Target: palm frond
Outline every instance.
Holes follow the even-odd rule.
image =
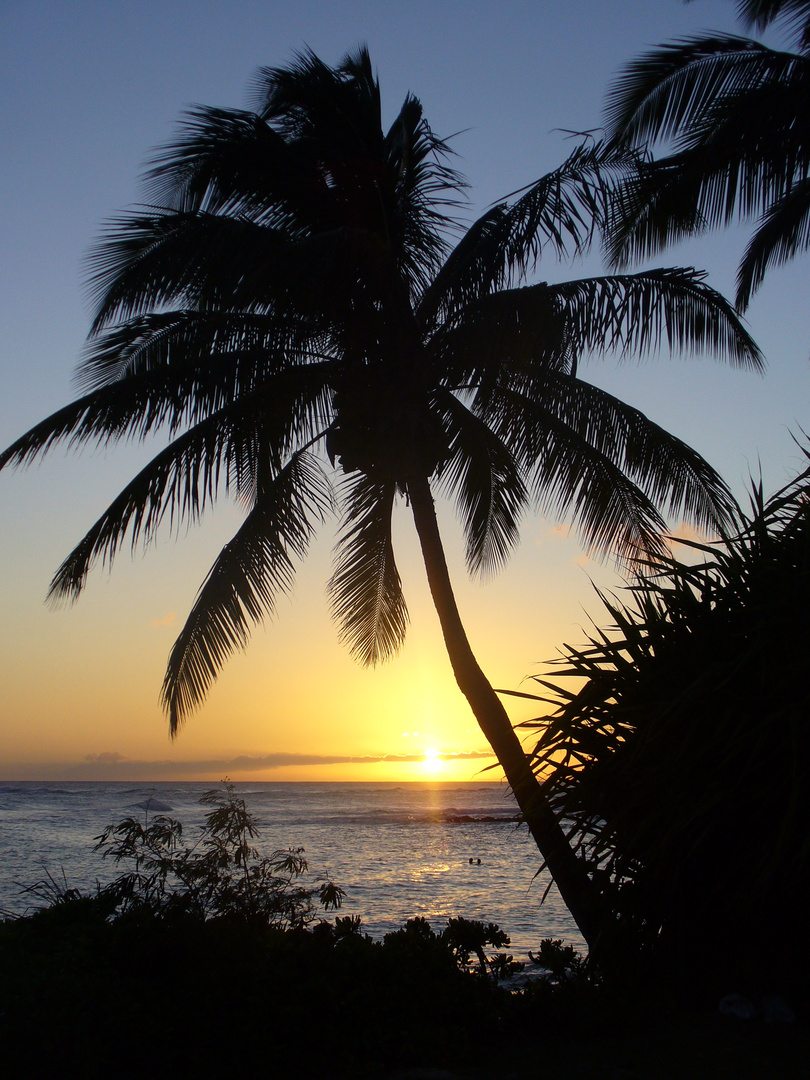
[[[250,221],[203,213],[160,212],[126,215],[112,221],[91,252],[89,259],[88,290],[96,309],[91,335],[114,321],[138,316],[157,306],[175,304],[182,307],[201,308],[215,306],[227,310],[256,309],[256,291],[278,283],[279,275],[277,268],[268,283],[261,273],[286,262],[294,246],[281,231],[262,227]]]
[[[608,266],[615,270],[624,270],[634,263],[657,254],[668,246],[701,234],[708,228],[708,223],[700,208],[698,196],[686,198],[684,192],[686,187],[699,188],[701,181],[699,173],[699,155],[693,155],[685,161],[683,154],[644,163],[636,175],[617,193],[603,227],[603,248]]]
[[[65,600],[75,601],[84,587],[90,570],[98,558],[110,567],[125,536],[129,532],[133,551],[140,538],[146,545],[168,513],[171,528],[183,521],[196,522],[209,504],[215,500],[221,486],[228,487],[229,461],[234,455],[231,408],[211,417],[183,435],[154,457],[114,500],[61,565],[50,585],[48,599],[54,602]]]
[[[631,62],[610,93],[607,116],[612,139],[648,147],[658,142],[670,142],[671,154],[655,162],[644,162],[618,195],[605,224],[607,254],[612,266],[625,266],[630,260],[647,257],[695,232],[769,214],[773,206],[788,198],[794,185],[803,185],[810,174],[810,111],[807,88],[810,83],[810,58],[802,53],[781,52],[745,38],[721,35],[691,38],[662,47]]]
[[[211,416],[219,412],[225,418],[241,414],[245,426],[252,418],[263,427],[275,423],[279,449],[291,449],[293,430],[300,445],[315,439],[329,423],[328,379],[331,366],[329,361],[303,366],[282,367],[252,389],[253,380],[241,364],[246,358],[239,353],[220,359],[216,368],[201,371],[196,365],[165,365],[138,372],[98,387],[36,425],[0,454],[0,468],[29,464],[61,442],[74,449],[88,444],[105,446],[131,438],[140,440],[164,426],[174,436],[187,424],[205,424]]]
[[[554,472],[554,440],[561,440],[560,455],[565,453],[566,428],[573,440],[566,450],[575,456],[580,440],[602,458],[609,459],[633,485],[637,485],[654,504],[672,515],[681,515],[698,528],[715,533],[726,527],[733,513],[734,504],[728,488],[713,468],[693,449],[648,419],[644,414],[601,389],[568,374],[552,372],[538,377],[522,392],[501,389],[487,404],[486,420],[512,448],[526,473],[533,472],[540,487]],[[576,482],[574,461],[570,465],[570,482]],[[546,437],[546,424],[552,429],[551,442]]]
[[[352,654],[364,665],[372,665],[387,659],[400,648],[405,636],[408,614],[394,557],[391,530],[391,517],[397,490],[395,483],[376,484],[360,473],[346,480],[346,522],[336,546],[336,567],[328,585],[333,615],[338,622],[341,641],[347,644]]]
[[[171,311],[151,312],[116,323],[89,338],[75,378],[81,390],[88,391],[162,369],[167,376],[174,376],[178,396],[196,393],[201,401],[207,396],[225,395],[229,399],[254,390],[286,367],[308,363],[317,368],[329,344],[305,321],[286,314],[237,311],[180,309]]]
[[[254,113],[198,106],[189,111],[181,125],[177,139],[156,151],[145,177],[145,191],[149,204],[181,213],[205,213],[230,216],[245,216],[254,223],[284,229],[292,236],[310,233],[313,220],[326,228],[334,227],[334,204],[325,178],[313,169],[311,157],[297,153],[277,132]]]
[[[810,108],[807,102],[807,88],[810,83],[810,58],[795,58],[795,71],[781,77],[767,79],[749,90],[719,98],[690,129],[685,129],[680,140],[681,154],[674,181],[683,187],[682,198],[695,201],[710,226],[728,224],[736,215],[745,220],[760,214],[775,200],[785,195],[795,183],[806,178],[810,169]]]
[[[801,87],[777,85],[765,86],[729,108],[728,116],[710,115],[686,148],[674,155],[646,164],[617,196],[605,225],[605,250],[611,266],[625,267],[630,261],[655,255],[664,247],[711,228],[727,226],[736,218],[747,220],[767,215],[773,205],[789,197],[792,187],[804,185],[810,173],[810,112],[805,105],[806,93]],[[810,85],[810,65],[803,82]]]
[[[719,34],[685,38],[650,51],[628,63],[606,95],[605,122],[608,142],[627,142],[650,146],[657,142],[683,138],[683,133],[702,121],[720,98],[736,98],[748,91],[759,88],[764,81],[778,83],[789,78],[796,66],[796,55],[777,52],[754,40],[733,35]]]
[[[575,358],[570,354],[564,310],[546,285],[542,284],[521,289],[501,290],[465,306],[454,319],[446,321],[432,336],[430,344],[431,361],[442,374],[442,382],[451,389],[475,385],[479,396],[505,378],[514,379],[539,367],[543,370],[570,370]]]
[[[380,87],[374,75],[368,50],[362,45],[355,53],[346,55],[338,65],[330,67],[309,48],[297,53],[285,68],[260,67],[253,77],[252,104],[262,119],[271,124],[290,144],[314,149],[329,156],[377,156],[382,142]]]
[[[327,352],[333,345],[321,332],[291,315],[211,311],[178,311],[143,315],[117,324],[90,339],[77,375],[81,385],[91,388],[110,388],[110,394],[99,394],[99,403],[108,403],[111,413],[121,412],[111,436],[116,439],[137,429],[138,438],[162,424],[173,435],[184,426],[196,424],[230,404],[241,401],[246,412],[297,428],[303,444],[328,424],[327,386],[334,363]],[[95,427],[77,434],[76,441],[84,441],[112,427],[102,411]]]
[[[637,166],[637,154],[622,147],[607,148],[601,143],[584,143],[573,151],[562,165],[517,194],[517,198],[501,201],[486,211],[467,231],[450,254],[420,303],[417,314],[428,325],[439,316],[450,319],[465,306],[497,290],[520,281],[533,269],[548,245],[557,256],[578,255],[586,251],[618,183],[634,173]]]
[[[810,48],[810,6],[806,0],[738,0],[737,6],[738,16],[749,29],[763,30],[777,22],[781,22],[799,49],[806,53]]]
[[[614,461],[612,455],[596,448],[566,423],[552,415],[542,417],[543,451],[535,455],[530,483],[537,504],[541,510],[572,521],[589,553],[600,555],[610,554],[623,561],[633,562],[641,557],[658,557],[664,549],[662,540],[665,524],[656,506],[640,487],[631,480]]]
[[[385,161],[390,174],[390,186],[393,194],[388,211],[388,229],[401,271],[408,282],[412,299],[415,303],[431,282],[446,257],[449,245],[448,236],[458,227],[454,213],[462,204],[462,194],[467,185],[460,173],[447,163],[451,153],[447,143],[435,136],[424,118],[421,103],[409,94],[385,138]]]
[[[595,231],[607,212],[616,190],[636,174],[640,160],[637,152],[627,147],[587,140],[574,149],[560,167],[518,193],[518,198],[508,206],[508,223],[511,229],[506,247],[510,281],[521,281],[536,265],[547,246],[559,260],[579,256],[589,250]],[[507,282],[503,279],[492,283],[499,285]]]
[[[303,559],[316,524],[322,522],[332,506],[331,490],[317,462],[307,454],[297,454],[264,484],[255,505],[235,537],[223,549],[201,587],[190,614],[172,650],[162,690],[162,701],[169,715],[172,735],[176,734],[183,721],[201,702],[224,661],[237,648],[246,647],[250,626],[274,611],[277,596],[292,586],[295,560]]]
[[[763,367],[762,354],[729,302],[705,282],[705,274],[686,268],[665,268],[624,275],[610,275],[542,287],[544,304],[548,302],[545,294],[550,294],[563,311],[571,348],[576,353],[618,351],[622,356],[643,355],[666,345],[671,349],[686,353],[707,351],[737,366],[760,371]],[[532,300],[530,288],[525,290],[527,302]]]
[[[304,430],[301,402],[285,401],[279,393],[269,406],[266,400],[232,400],[178,437],[148,463],[114,500],[63,563],[51,582],[48,599],[54,602],[77,600],[91,568],[99,560],[111,567],[118,549],[129,532],[132,551],[141,540],[146,547],[164,520],[173,531],[183,524],[195,524],[221,492],[235,492],[243,504],[252,506],[259,495],[265,468],[280,468],[280,462]]]
[[[626,275],[609,275],[551,285],[546,283],[501,291],[472,304],[435,334],[431,347],[449,386],[475,385],[479,396],[501,381],[529,380],[536,371],[542,379],[550,371],[576,372],[580,358],[617,351],[621,357],[649,355],[664,346],[683,353],[708,352],[739,367],[762,370],[762,354],[732,306],[693,269],[667,268]]]
[[[380,93],[367,50],[362,48],[332,69],[310,51],[299,54],[292,65],[283,69],[260,69],[254,82],[257,113],[280,134],[292,151],[309,162],[315,176],[324,178],[339,224],[361,229],[389,249],[409,283],[413,296],[422,291],[446,252],[445,234],[454,228],[454,218],[447,212],[457,206],[466,182],[448,163],[451,152],[446,142],[436,137],[425,122],[420,102],[410,93],[386,136],[382,134]]]
[[[142,437],[163,421],[171,409],[161,392],[166,382],[163,372],[132,381],[123,394],[118,383],[99,388],[69,404],[36,425],[13,443],[0,454],[0,468],[29,464],[37,457],[45,454],[58,443],[67,440],[69,448],[75,448],[90,442],[103,446],[128,437]]]
[[[761,284],[768,269],[785,263],[810,247],[810,176],[805,181],[795,184],[787,195],[773,204],[760,222],[744,253],[738,270],[736,304],[741,311],[746,309],[753,294]]]
[[[528,495],[518,467],[507,446],[487,425],[452,394],[444,393],[437,398],[437,405],[444,410],[445,425],[450,443],[449,456],[440,473],[442,486],[455,497],[466,540],[466,563],[470,573],[483,575],[495,571],[503,565],[518,541],[520,519],[528,501]]]
[[[642,414],[595,387],[571,376],[552,374],[541,391],[539,378],[528,394],[503,389],[487,403],[486,420],[508,444],[530,482],[530,489],[538,508],[573,522],[590,553],[632,561],[645,557],[658,558],[663,551],[662,536],[665,526],[658,507],[683,515],[699,527],[715,529],[727,521],[731,503],[728,489],[718,475],[696,452],[649,421]]]

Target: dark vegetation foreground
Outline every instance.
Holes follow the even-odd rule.
[[[694,1001],[674,1003],[662,993],[619,997],[578,978],[555,986],[539,980],[528,990],[511,994],[479,976],[460,971],[450,948],[421,924],[412,924],[378,944],[357,933],[338,934],[332,929],[287,931],[228,918],[207,921],[188,915],[161,918],[144,909],[107,922],[97,901],[86,898],[1,926],[0,939],[2,1013],[0,1029],[5,1066],[31,1076],[121,1077],[214,1075],[247,1067],[294,1076],[380,1077],[447,1073],[457,1077],[679,1078],[684,1077],[806,1078],[810,1050],[805,1011],[791,1024],[725,1017],[696,991]]]
[[[528,724],[540,731],[534,759],[557,818],[566,821],[613,921],[615,955],[605,959],[614,971],[639,964],[642,970],[666,971],[683,986],[696,977],[722,997],[731,978],[748,993],[804,995],[810,964],[810,690],[806,673],[810,646],[810,468],[806,468],[768,499],[759,484],[752,488],[749,511],[738,510],[734,531],[712,542],[684,544],[685,558],[670,557],[640,566],[623,599],[603,596],[611,625],[594,630],[585,646],[564,648],[558,674],[579,679],[578,688],[538,679],[557,711]]]
[[[514,989],[515,965],[503,949],[510,941],[496,926],[455,918],[438,932],[419,918],[377,942],[364,934],[358,918],[336,916],[333,923],[316,918],[317,908],[339,909],[342,891],[328,880],[306,887],[304,854],[295,850],[263,856],[252,845],[256,823],[231,786],[204,797],[211,808],[198,842],[187,845],[179,822],[160,816],[126,819],[99,836],[98,849],[128,869],[89,897],[51,880],[31,890],[47,905],[29,916],[0,922],[0,1040],[5,1075],[103,1077],[209,1076],[246,1068],[295,1076],[465,1078],[536,1076],[553,1078],[804,1077],[810,1056],[806,1001],[750,997],[758,1012],[748,1020],[719,1012],[717,996],[705,983],[675,986],[662,972],[649,971],[635,983],[598,973],[561,942],[541,941],[535,977]],[[751,990],[729,979],[726,992]]]

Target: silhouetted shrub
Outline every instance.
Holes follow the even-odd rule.
[[[602,596],[614,626],[594,634],[584,648],[566,648],[562,674],[580,679],[580,688],[570,691],[540,678],[558,711],[533,723],[542,728],[534,762],[557,813],[572,824],[573,833],[618,927],[621,949],[611,958],[629,973],[631,957],[652,969],[720,991],[750,983],[775,993],[807,978],[810,949],[807,915],[810,890],[810,683],[807,678],[810,635],[810,476],[810,469],[766,502],[760,486],[753,490],[750,514],[739,512],[738,531],[711,544],[689,544],[702,560],[694,564],[671,557],[641,568],[627,604]]]

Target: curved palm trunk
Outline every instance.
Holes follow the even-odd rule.
[[[606,929],[597,894],[580,859],[576,856],[545,797],[502,703],[484,675],[473,654],[455,602],[437,521],[433,499],[427,479],[420,477],[409,481],[408,488],[414,521],[420,542],[433,601],[439,617],[447,650],[457,682],[505,773],[526,823],[563,898],[592,952]]]

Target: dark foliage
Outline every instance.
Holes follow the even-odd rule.
[[[747,29],[762,30],[772,25],[782,28],[793,51],[784,51],[745,37],[723,34],[703,34],[665,44],[631,61],[609,92],[606,116],[610,139],[647,152],[663,147],[665,155],[649,161],[614,204],[615,215],[609,230],[608,252],[614,265],[625,265],[655,253],[684,237],[739,220],[755,222],[754,232],[738,268],[736,305],[743,311],[770,268],[784,264],[810,247],[810,4],[805,0],[740,0],[737,11]]]
[[[303,927],[313,920],[315,898],[325,910],[340,908],[344,892],[327,878],[314,887],[306,887],[299,882],[309,868],[302,848],[279,849],[264,857],[252,843],[259,835],[258,823],[231,783],[222,788],[206,792],[199,801],[210,807],[199,839],[191,846],[182,845],[183,824],[164,815],[144,816],[144,822],[130,816],[104,830],[97,839],[96,850],[118,863],[126,862],[131,868],[99,891],[99,900],[111,902],[116,916],[144,906],[160,917],[179,909],[205,919],[225,916],[247,920],[258,920],[283,929]],[[53,895],[57,907],[64,895],[45,886],[45,896]]]
[[[807,914],[810,897],[810,691],[806,675],[810,644],[810,476],[810,469],[767,501],[759,486],[753,491],[750,513],[739,512],[738,531],[713,544],[691,546],[702,559],[696,563],[669,558],[640,572],[625,603],[602,596],[614,626],[594,634],[583,648],[566,647],[561,673],[583,683],[573,691],[538,677],[558,707],[554,715],[532,722],[543,730],[534,755],[544,790],[590,864],[591,874],[623,930],[624,958],[641,953],[657,968],[686,979],[739,980],[776,989],[807,983],[810,948]]]
[[[57,1065],[64,1076],[208,1075],[238,1065],[277,1066],[304,1077],[335,1064],[338,1075],[351,1075],[349,1067],[375,1061],[400,1063],[454,1056],[459,1045],[473,1051],[498,1012],[494,988],[459,971],[451,952],[437,936],[393,943],[374,943],[359,932],[343,936],[332,930],[286,931],[264,924],[225,917],[207,921],[179,911],[161,916],[145,905],[109,921],[94,899],[71,902],[28,918],[0,924],[0,1033],[6,1065],[26,1066],[29,1075],[46,1075]]]

